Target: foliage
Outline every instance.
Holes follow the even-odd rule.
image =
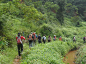
[[[71,3],[76,6],[77,6],[79,15],[82,16],[80,15],[84,16],[85,18],[81,18],[85,20],[86,18],[85,16],[84,15],[84,11],[86,11],[85,6],[86,8],[86,3],[85,5],[86,1],[86,0],[81,0],[83,1],[79,0],[75,0]]]
[[[6,48],[5,50],[1,51],[0,52],[0,63],[3,64],[13,64],[13,61],[17,54],[16,51],[17,46],[16,48],[16,46],[13,48]]]
[[[5,37],[1,37],[0,35],[0,51],[4,50],[4,48],[5,50],[8,45],[8,42],[7,42]]]
[[[36,32],[37,34],[41,33],[42,37],[45,34],[47,36],[51,35],[52,38],[54,34],[55,36],[56,34],[57,40],[56,42],[48,43],[44,45],[45,44],[39,44],[35,47],[34,47],[30,50],[27,44],[25,45],[24,43],[25,51],[22,56],[23,58],[22,63],[24,64],[29,62],[33,64],[34,63],[45,64],[43,63],[50,64],[55,64],[59,63],[63,64],[62,60],[62,56],[65,56],[66,53],[73,48],[77,46],[77,47],[81,45],[83,41],[83,39],[81,39],[85,36],[86,28],[86,24],[81,18],[85,19],[85,15],[84,17],[83,12],[85,13],[86,10],[84,10],[85,6],[84,2],[86,1],[84,0],[83,1],[77,0],[79,1],[75,0],[56,0],[23,0],[21,3],[20,0],[9,0],[11,1],[5,0],[1,0],[0,3],[0,51],[1,49],[0,60],[1,64],[12,64],[12,62],[14,58],[17,54],[15,49],[18,47],[15,47],[16,43],[16,41],[15,37],[16,37],[18,32],[19,32],[24,36],[27,38],[27,34],[28,35],[32,32]],[[74,36],[76,36],[76,40],[77,42],[76,44],[72,43],[73,37]],[[59,42],[58,40],[59,36],[63,36],[62,37],[63,42]],[[8,45],[14,47],[12,48],[8,48]],[[69,11],[70,11],[70,13],[66,13]],[[9,60],[12,59],[11,61]],[[43,56],[42,54],[43,52]],[[84,4],[81,4],[82,3]],[[31,55],[28,55],[29,54]]]
[[[25,51],[22,56],[23,56],[23,60],[22,58],[21,63],[22,64],[28,63],[27,64],[29,63],[30,64],[38,63],[47,64],[45,63],[49,64],[53,64],[51,63],[56,64],[60,64],[58,63],[63,64],[64,64],[62,61],[64,54],[65,56],[67,52],[71,49],[75,47],[73,43],[68,42],[67,44],[67,42],[63,42],[59,41],[57,42],[56,40],[55,42],[43,44],[39,44],[34,47],[31,48],[31,52],[29,49],[27,52]],[[30,53],[26,53],[29,51],[30,51]],[[26,50],[27,50],[27,49],[26,48]]]
[[[86,62],[85,58],[86,60],[86,45],[82,45],[84,46],[80,47],[79,51],[78,49],[76,56],[77,54],[77,58],[75,63],[78,64],[85,64]]]
[[[78,13],[78,8],[74,5],[70,4],[72,3],[67,3],[65,7],[65,14],[67,14],[69,16],[76,16]]]
[[[32,30],[27,30],[27,27],[31,27],[28,29],[34,29],[31,31],[34,31],[38,28],[34,26],[35,22],[37,22],[39,20],[44,19],[45,15],[44,15],[40,12],[39,12],[32,6],[27,6],[24,4],[22,4],[18,2],[13,1],[12,3],[11,1],[7,3],[2,3],[0,4],[1,6],[0,7],[1,15],[0,19],[1,25],[0,24],[2,31],[1,29],[0,33],[4,35],[4,37],[6,37],[9,43],[10,46],[12,44],[12,40],[13,42],[15,38],[16,37],[18,32],[22,33],[23,32],[29,32]],[[30,24],[29,26],[27,25]]]
[[[82,21],[80,17],[78,16],[73,16],[75,17],[71,17],[71,22],[72,22],[76,25],[74,26],[79,26],[77,27],[82,26],[80,21]]]
[[[51,32],[53,36],[53,34],[52,29],[53,31],[52,27],[47,24],[43,24],[45,25],[42,25],[40,29],[40,33],[43,35],[41,36],[46,35],[51,35]]]
[[[64,15],[63,11],[65,10],[64,6],[65,8],[65,0],[62,0],[58,2],[58,4],[60,8],[59,7],[57,14],[56,12],[56,17],[59,21],[61,25],[64,23],[64,17],[63,13]]]

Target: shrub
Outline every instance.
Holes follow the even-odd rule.
[[[59,64],[60,63],[60,64],[64,64],[62,60],[64,55],[65,56],[68,51],[75,47],[73,43],[62,42],[62,41],[59,41],[57,42],[57,41],[51,42],[51,43],[46,43],[46,44],[39,44],[34,47],[31,48],[31,50],[28,50],[28,51],[30,51],[30,53],[23,53],[23,59],[21,60],[21,64],[25,64],[25,63],[28,64],[29,63],[30,64],[40,63],[40,64]],[[29,48],[29,47],[28,48]],[[27,50],[27,49],[26,50]]]
[[[45,35],[49,36],[47,35],[53,35],[52,29],[53,31],[52,27],[47,24],[43,24],[45,25],[42,25],[40,29],[40,34],[41,32],[42,36]]]
[[[85,64],[86,62],[86,45],[85,45],[81,47],[80,48],[77,53],[76,56],[77,54],[76,62],[74,63],[79,64]]]

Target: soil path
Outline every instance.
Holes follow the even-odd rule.
[[[72,51],[70,51],[65,57],[63,60],[64,63],[69,64],[75,64],[76,52],[78,51],[76,50]]]
[[[13,64],[20,64],[21,57],[20,59],[17,55],[15,59],[14,58]]]

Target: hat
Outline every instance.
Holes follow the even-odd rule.
[[[20,33],[17,34],[20,35]]]

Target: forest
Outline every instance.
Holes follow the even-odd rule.
[[[62,60],[67,53],[71,50],[74,49],[78,49],[78,51],[76,55],[77,57],[75,63],[76,64],[84,64],[86,63],[85,58],[86,60],[86,43],[83,43],[83,37],[85,37],[86,35],[86,0],[0,0],[0,64],[13,64],[14,59],[18,54],[17,49],[17,45],[16,38],[18,33],[22,33],[20,34],[25,37],[27,41],[27,36],[32,32],[36,32],[37,36],[39,34],[41,34],[41,36],[46,35],[47,40],[49,35],[50,35],[52,39],[52,40],[50,43],[46,42],[46,44],[38,44],[33,47],[32,47],[31,51],[29,48],[29,44],[24,41],[24,50],[22,55],[22,59],[20,61],[21,63],[19,64],[65,64]],[[57,38],[56,41],[53,41],[53,37],[55,34]],[[73,37],[76,36],[76,43],[73,43]],[[62,41],[59,41],[59,37],[61,36],[62,37]]]

